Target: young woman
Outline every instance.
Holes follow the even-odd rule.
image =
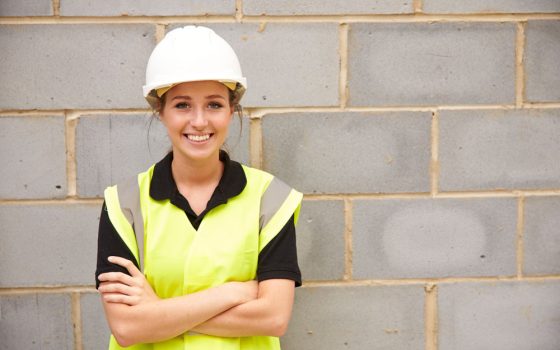
[[[295,245],[295,231],[302,195],[268,173],[236,163],[221,149],[234,113],[246,88],[237,57],[229,45],[209,28],[189,26],[170,31],[153,51],[148,63],[144,95],[167,130],[173,151],[145,172],[105,190],[105,199],[100,221],[96,280],[111,331],[110,349],[129,347],[133,349],[280,349],[278,337],[285,332],[291,313],[295,287],[301,284]]]

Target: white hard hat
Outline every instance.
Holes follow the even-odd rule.
[[[230,45],[210,28],[199,26],[187,26],[170,31],[156,46],[148,61],[146,72],[146,83],[143,87],[144,96],[153,109],[157,108],[159,97],[157,91],[166,91],[174,85],[185,82],[212,80],[219,81],[235,92],[235,103],[240,100],[247,87],[246,78],[242,74],[238,58]]]

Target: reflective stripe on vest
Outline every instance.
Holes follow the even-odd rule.
[[[144,223],[143,216],[141,211],[140,194],[138,183],[138,178],[136,175],[134,178],[117,185],[118,195],[121,210],[127,219],[127,220],[132,227],[135,235],[138,253],[138,263],[141,271],[143,271],[144,257]]]
[[[261,197],[259,222],[260,232],[259,238],[260,242],[259,247],[259,252],[274,238],[279,231],[288,221],[293,214],[296,224],[299,214],[299,204],[294,209],[294,203],[301,203],[302,194],[294,190],[276,177],[274,177]]]
[[[247,281],[255,278],[259,253],[281,230],[293,214],[297,224],[302,195],[268,173],[248,167],[242,166],[248,181],[246,187],[238,196],[228,199],[227,203],[213,208],[208,212],[197,230],[193,228],[183,210],[171,204],[169,200],[157,201],[150,197],[149,190],[154,166],[136,177],[105,190],[105,199],[110,220],[125,243],[133,253],[146,277],[158,295],[163,299],[192,293],[231,281]],[[126,349],[159,349],[163,350],[186,349],[225,349],[229,350],[280,349],[278,338],[261,336],[232,338],[215,337],[188,332],[178,337],[155,344],[140,344]],[[121,349],[112,336],[110,349]]]

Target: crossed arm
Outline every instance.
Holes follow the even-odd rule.
[[[175,337],[190,330],[210,335],[228,337],[264,335],[280,336],[285,332],[291,314],[294,296],[294,281],[277,278],[263,281],[231,282],[199,292],[183,296],[165,299],[159,299],[143,275],[130,260],[118,257],[110,257],[110,262],[123,266],[130,272],[131,276],[118,272],[103,273],[99,277],[101,284],[98,290],[101,294],[106,316],[113,335],[121,346],[162,341]]]

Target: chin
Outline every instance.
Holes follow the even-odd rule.
[[[196,151],[190,150],[186,150],[179,148],[178,150],[180,154],[182,154],[185,158],[197,161],[200,161],[212,159],[215,157],[218,158],[219,156],[219,149],[215,150],[202,150]],[[175,150],[174,153],[176,152]]]

